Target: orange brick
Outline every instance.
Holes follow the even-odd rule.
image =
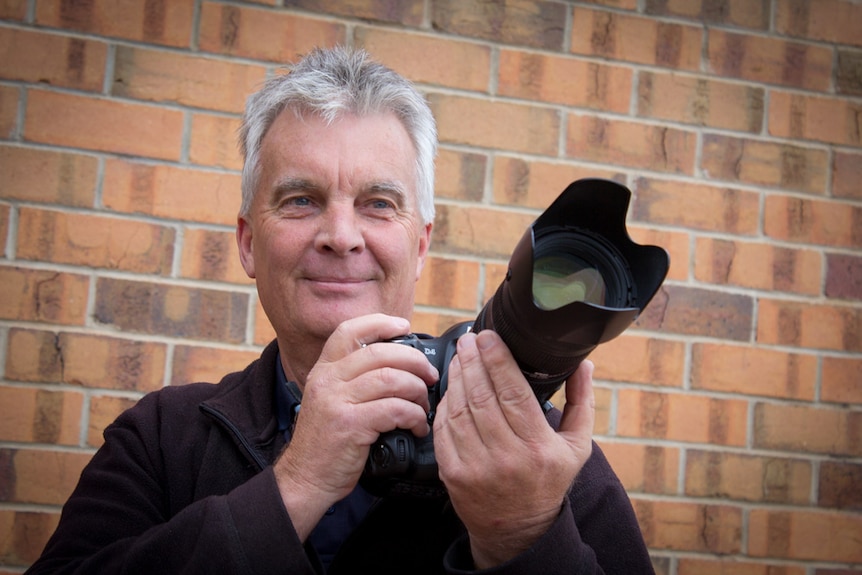
[[[116,159],[108,159],[105,164],[103,191],[103,201],[106,208],[127,213],[141,213],[158,217],[235,226],[241,200],[240,175],[161,165],[151,165]]]
[[[822,461],[820,467],[818,490],[818,498],[817,502],[820,507],[829,507],[857,511],[862,511],[862,490],[858,489],[862,481],[862,464],[836,461]]]
[[[120,3],[110,0],[94,0],[82,3],[67,3],[47,2],[39,3],[36,9],[36,23],[41,26],[66,28],[103,36],[111,36],[173,46],[190,46],[195,4],[194,0],[176,0],[154,4],[148,0],[130,0]]]
[[[289,5],[307,10],[348,17],[382,21],[416,27],[422,24],[424,11],[422,0],[404,0],[394,3],[383,3],[365,0],[290,0]]]
[[[807,571],[805,567],[799,566],[777,565],[762,563],[748,562],[735,558],[720,558],[712,559],[690,558],[680,558],[677,571],[678,575],[806,575]]]
[[[857,412],[831,408],[763,403],[755,405],[754,438],[754,446],[758,448],[783,450],[787,451],[859,457],[862,453],[862,412]]]
[[[694,71],[699,69],[701,60],[702,28],[660,21],[653,19],[577,6],[574,10],[571,38],[571,52],[579,54],[592,55],[610,59]]]
[[[712,134],[704,135],[702,169],[708,178],[777,187],[822,195],[826,192],[827,180],[830,169],[827,151],[785,144],[781,144]]]
[[[200,19],[199,48],[204,51],[275,62],[282,64],[295,59],[315,47],[323,47],[346,43],[346,26],[341,23],[251,7],[223,5],[211,2],[203,2]]]
[[[56,528],[59,520],[59,513],[52,513],[6,509],[0,509],[0,561],[5,565],[28,566],[38,558],[49,538]]]
[[[148,105],[144,105],[41,90],[29,90],[24,128],[24,136],[26,140],[71,147],[173,160],[179,160],[183,129],[183,114],[179,111]],[[61,115],[56,110],[64,110]]]
[[[434,29],[459,36],[464,36],[500,42],[507,44],[516,44],[552,50],[562,50],[564,40],[562,23],[566,21],[566,6],[560,3],[542,0],[520,0],[505,2],[487,2],[480,0],[438,0],[433,3],[431,9],[431,24]]]
[[[596,408],[595,413],[595,420],[593,433],[599,435],[604,435],[609,433],[611,416],[611,407],[613,400],[613,394],[610,389],[599,387],[594,387],[594,395]],[[562,409],[565,403],[565,390],[563,387],[556,397],[558,399],[553,402],[558,409]]]
[[[747,402],[739,400],[710,398],[704,396],[641,391],[634,389],[620,389],[618,393],[618,409],[617,432],[620,436],[659,439],[677,441],[742,446],[746,443]]]
[[[4,204],[0,204],[0,254],[5,254],[6,249],[6,245],[9,227],[9,221],[11,209],[10,206]]]
[[[844,299],[862,300],[862,257],[842,254],[827,254],[827,267],[825,293],[828,297]]]
[[[650,493],[672,495],[677,493],[680,451],[678,448],[602,441],[601,447],[612,467],[628,492]]]
[[[742,527],[742,513],[739,508],[725,505],[707,505],[694,503],[671,501],[650,501],[634,498],[633,504],[647,545],[652,549],[663,549],[724,554],[738,553],[741,549]]]
[[[215,281],[245,284],[254,283],[248,277],[241,265],[237,246],[235,233],[195,228],[186,228],[183,238],[181,273],[182,277]]]
[[[171,377],[171,385],[179,385],[196,382],[203,382],[218,383],[226,374],[242,370],[253,361],[259,358],[261,352],[254,350],[250,351],[240,350],[233,350],[185,345],[179,345],[174,349],[173,369]]]
[[[691,382],[692,388],[734,393],[796,399],[810,401],[814,399],[817,376],[817,358],[812,355],[805,355],[754,347],[704,343],[694,343],[692,350]]]
[[[807,95],[777,91],[771,91],[768,119],[768,134],[778,137],[793,139],[807,139],[842,145],[855,146],[862,144],[862,134],[858,128],[857,119],[862,112],[862,103],[851,100],[832,97]]]
[[[17,256],[24,259],[162,275],[170,274],[173,255],[174,231],[167,227],[143,222],[84,214],[21,208],[19,218]]]
[[[753,235],[757,233],[760,208],[759,194],[742,190],[686,182],[666,181],[638,178],[635,187],[635,198],[632,210],[632,214],[636,221],[677,226],[685,228],[715,232],[726,232],[741,235]]]
[[[862,26],[862,6],[852,0],[821,0],[815,3],[804,0],[778,0],[775,9],[775,28],[778,33],[835,43],[862,46],[862,39],[858,33]]]
[[[592,0],[591,3],[601,5],[623,9],[628,10],[633,10],[637,9],[638,0]]]
[[[501,95],[573,106],[624,113],[629,113],[633,72],[627,68],[564,57],[510,50],[501,50],[498,68],[498,90]]]
[[[557,155],[560,124],[558,113],[552,109],[519,104],[440,94],[430,94],[429,101],[436,120],[441,142],[462,144],[553,156]]]
[[[93,156],[14,146],[0,146],[0,171],[3,175],[3,183],[2,194],[4,198],[66,205],[78,207],[93,207],[97,180],[98,160]]]
[[[276,336],[274,329],[268,319],[257,297],[256,302],[254,320],[254,327],[253,344],[259,346],[264,346],[271,342]],[[414,331],[423,331],[418,329],[414,327]]]
[[[87,453],[46,450],[18,449],[0,449],[0,461],[5,463],[0,469],[0,482],[11,488],[6,502],[52,505],[62,505],[68,498],[78,481],[81,471],[91,458],[91,454]]]
[[[690,252],[690,241],[688,233],[656,229],[655,227],[628,226],[627,229],[632,240],[642,245],[656,245],[661,247],[669,253],[670,259],[670,267],[668,271],[667,279],[685,281],[689,278]]]
[[[20,89],[10,86],[0,86],[0,138],[11,138],[18,132],[18,119],[17,119],[20,94]]]
[[[127,397],[105,396],[100,396],[91,397],[89,412],[89,423],[87,431],[87,445],[98,448],[104,443],[103,434],[104,429],[109,425],[122,413],[133,406],[138,400]]]
[[[365,49],[379,61],[416,82],[483,92],[487,92],[489,88],[491,64],[491,51],[489,46],[459,41],[451,37],[437,37],[412,33],[406,33],[385,29],[363,27],[355,30],[355,44]]]
[[[658,330],[668,333],[678,333],[692,335],[699,335],[746,342],[750,340],[752,327],[753,301],[750,296],[675,285],[664,285],[636,321],[635,326],[645,329]]]
[[[26,18],[28,1],[26,0],[3,0],[0,4],[0,18],[8,20],[16,20],[21,21]]]
[[[840,197],[854,199],[862,199],[862,188],[859,184],[862,179],[862,154],[845,153],[835,150],[832,177],[832,192],[835,197]]]
[[[858,248],[862,246],[862,208],[848,203],[824,200],[806,199],[781,195],[771,195],[766,197],[764,223],[764,231],[768,236],[781,240],[842,247]]]
[[[715,2],[708,0],[647,0],[645,13],[666,16],[675,16],[692,19],[705,23],[716,24],[723,24],[763,30],[769,29],[770,13],[770,7],[769,0],[728,0],[720,2]]]
[[[116,51],[112,93],[117,96],[160,102],[169,102],[187,106],[239,113],[244,110],[246,97],[258,88],[265,78],[267,72],[264,67],[164,51],[118,46]]]
[[[94,316],[95,321],[128,331],[231,343],[239,343],[244,340],[248,313],[248,295],[244,293],[202,289],[176,285],[150,283],[109,278],[100,278],[97,283]]]
[[[416,286],[416,304],[467,310],[473,312],[479,303],[479,264],[475,262],[438,257],[429,257],[426,261],[425,267]]]
[[[468,254],[502,258],[508,261],[514,247],[524,234],[535,218],[528,214],[478,208],[469,210],[447,205],[438,206],[434,231],[434,243],[437,250],[454,254]]]
[[[638,90],[638,115],[647,117],[674,121],[701,126],[754,133],[758,133],[763,129],[765,92],[763,88],[702,78],[697,78],[669,73],[643,71],[639,73]]]
[[[827,356],[822,359],[821,394],[821,401],[849,404],[862,404],[862,359],[858,358],[832,357]]]
[[[475,319],[475,314],[458,314],[434,311],[416,311],[411,321],[411,328],[413,332],[420,333],[425,333],[437,336],[445,332],[446,329],[459,322],[463,321],[467,321]]]
[[[696,136],[693,132],[660,126],[574,114],[569,114],[568,119],[568,128],[566,142],[566,156],[578,160],[595,162],[681,174],[692,174],[694,167],[694,151]]]
[[[0,53],[15,55],[0,61],[0,76],[7,80],[14,80],[32,83],[39,83],[90,91],[101,91],[104,83],[104,74],[107,56],[107,45],[103,42],[88,40],[29,30],[2,28],[0,32]]]
[[[0,318],[22,321],[35,321],[69,325],[83,325],[86,318],[89,280],[86,276],[43,270],[32,270],[23,268],[0,266]]]
[[[189,150],[189,159],[192,163],[241,171],[243,162],[237,145],[236,136],[239,132],[240,122],[239,118],[200,113],[194,113],[192,117]]]
[[[815,304],[780,300],[760,299],[757,322],[757,342],[768,344],[789,345],[817,349],[829,349],[851,351],[862,351],[862,335],[859,331],[858,327],[862,321],[862,310],[847,306]]]
[[[686,457],[685,484],[685,495],[693,497],[709,497],[747,501],[805,505],[809,503],[812,478],[812,464],[806,460],[768,457],[713,451],[689,450]]]
[[[484,193],[486,168],[489,159],[485,154],[463,152],[454,150],[440,149],[435,164],[435,196],[476,202],[481,201]]]
[[[772,37],[756,36],[711,29],[708,40],[708,65],[711,71],[724,77],[737,78],[769,84],[776,84],[826,92],[830,85],[832,69],[832,49],[816,45],[794,42]]]
[[[600,345],[589,355],[596,367],[595,378],[604,380],[640,383],[673,387],[682,387],[685,358],[685,345],[681,342],[625,334],[609,342]]]
[[[813,295],[819,295],[822,283],[821,273],[822,259],[820,252],[814,250],[787,248],[770,244],[699,237],[695,245],[694,272],[696,280],[721,285],[731,285],[770,291],[781,291]]]
[[[862,536],[862,515],[812,510],[795,510],[791,511],[762,509],[752,509],[749,518],[749,544],[748,553],[753,557],[766,557],[833,562],[838,563],[859,563],[862,559],[862,547],[858,544]]]
[[[83,404],[83,395],[77,392],[48,390],[25,387],[8,387],[0,386],[0,440],[15,442],[43,443],[61,445],[75,445],[79,444],[80,426]]]
[[[507,274],[508,264],[503,264],[485,263],[483,265],[485,278],[484,287],[484,292],[483,301],[486,302],[490,300],[504,280]]]

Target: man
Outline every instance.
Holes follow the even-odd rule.
[[[248,102],[240,138],[244,157],[243,202],[236,231],[243,268],[256,280],[259,296],[278,337],[244,372],[227,375],[218,385],[198,384],[167,388],[147,396],[105,430],[105,443],[88,466],[64,510],[57,530],[31,572],[132,573],[458,573],[487,569],[496,573],[648,573],[653,571],[626,493],[591,438],[594,415],[590,362],[586,361],[566,383],[567,405],[546,417],[500,336],[490,331],[462,336],[450,368],[448,389],[434,419],[434,447],[448,499],[376,498],[357,486],[371,445],[381,433],[398,428],[427,435],[428,388],[440,375],[419,350],[386,341],[409,333],[415,286],[428,252],[433,218],[433,159],[437,148],[434,121],[424,100],[406,80],[355,50],[315,50],[284,76],[273,78]]]

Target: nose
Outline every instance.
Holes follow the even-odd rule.
[[[315,242],[315,247],[321,251],[334,253],[340,256],[345,256],[352,252],[361,252],[365,248],[365,243],[361,225],[353,206],[337,203],[330,203],[320,217],[320,225]]]

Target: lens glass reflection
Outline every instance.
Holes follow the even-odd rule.
[[[537,258],[534,263],[532,285],[533,299],[539,308],[545,310],[553,310],[577,301],[599,305],[605,305],[606,286],[601,274],[596,268],[579,258],[568,254],[555,254]]]

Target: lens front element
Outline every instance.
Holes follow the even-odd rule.
[[[557,309],[577,301],[601,305],[605,305],[606,287],[602,274],[594,267],[585,261],[571,254],[551,254],[536,259],[534,263],[532,286],[533,299],[537,307],[547,311]]]

